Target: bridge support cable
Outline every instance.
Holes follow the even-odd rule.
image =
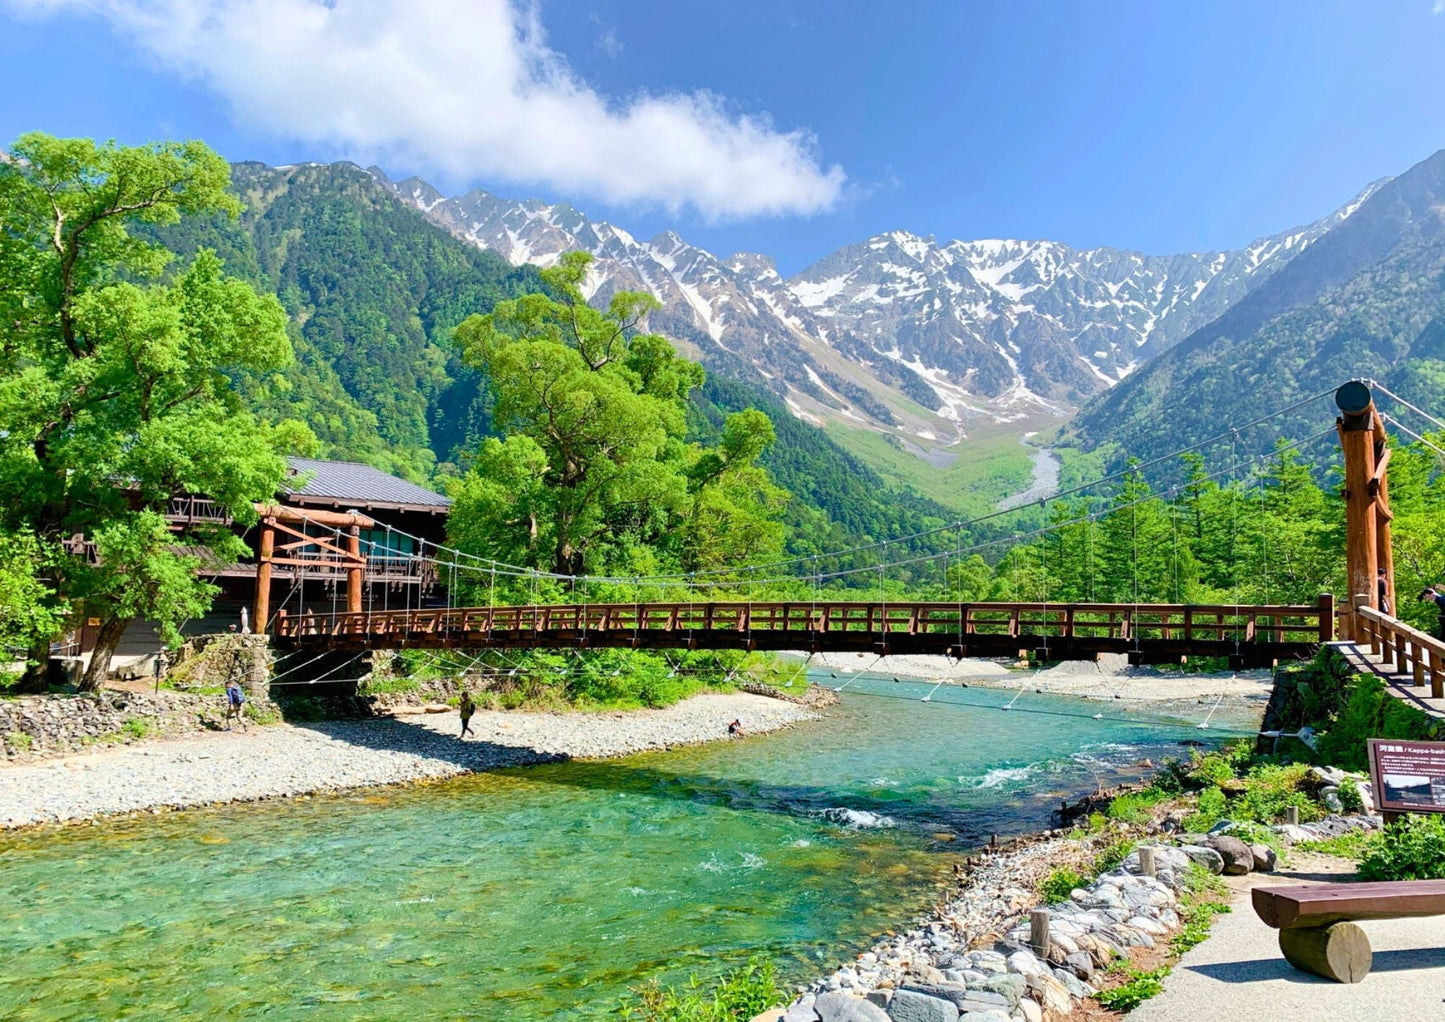
[[[882,654],[876,655],[873,661],[864,668],[858,671],[843,684],[834,689],[835,693],[840,692],[849,686],[855,681],[879,662],[882,658]]]
[[[1214,705],[1210,710],[1205,718],[1201,723],[1197,725],[1197,728],[1203,730],[1209,729],[1212,718],[1224,699],[1225,693],[1221,692]],[[1237,673],[1231,675],[1231,680],[1237,680]]]

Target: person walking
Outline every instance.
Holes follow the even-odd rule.
[[[1389,598],[1389,586],[1385,568],[1381,567],[1377,571],[1377,586],[1378,608],[1382,614],[1393,614]]]
[[[1445,639],[1445,593],[1440,586],[1425,586],[1419,598],[1421,601],[1432,602],[1436,605],[1439,614],[1438,633],[1439,638]]]
[[[225,691],[227,707],[226,712],[226,730],[230,731],[233,718],[238,721],[243,732],[247,730],[244,712],[244,706],[246,699],[244,692],[238,682],[234,678],[226,682]]]
[[[463,740],[466,734],[473,733],[470,728],[469,722],[476,710],[476,706],[468,689],[463,688],[458,707],[461,724],[461,729],[459,733],[459,740]]]

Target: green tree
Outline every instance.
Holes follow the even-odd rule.
[[[60,620],[78,611],[100,618],[99,638],[82,687],[98,688],[126,626],[137,616],[151,617],[170,640],[183,619],[204,610],[216,591],[197,571],[238,557],[245,549],[228,529],[216,528],[179,539],[167,529],[163,512],[174,494],[205,493],[241,524],[255,520],[253,502],[273,496],[286,468],[278,451],[308,435],[298,423],[270,428],[242,409],[230,388],[228,370],[278,370],[292,358],[280,302],[225,274],[215,253],[202,249],[185,268],[165,279],[170,252],[131,233],[131,226],[172,224],[183,216],[238,212],[226,162],[198,141],[126,147],[34,133],[21,136],[0,168],[0,308],[4,341],[0,354],[0,534],[26,567],[5,566],[35,609],[20,625],[35,662],[43,662]]]
[[[604,310],[591,307],[581,293],[591,256],[573,252],[541,274],[549,291],[499,303],[489,315],[468,317],[455,331],[467,361],[486,373],[493,401],[493,422],[503,437],[485,440],[472,470],[455,487],[450,529],[459,545],[488,557],[564,575],[651,573],[660,568],[702,570],[775,555],[784,541],[780,518],[789,498],[755,462],[775,438],[767,415],[752,409],[728,415],[717,447],[708,450],[687,442],[688,398],[703,381],[702,367],[678,356],[667,338],[639,331],[643,319],[657,304],[649,295],[619,291]]]

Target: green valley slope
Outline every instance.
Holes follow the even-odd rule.
[[[1223,316],[1199,330],[1085,408],[1071,426],[1070,435],[1087,446],[1108,446],[1118,461],[1124,454],[1147,458],[1177,449],[1272,412],[1354,377],[1374,377],[1440,411],[1445,409],[1445,153],[1444,149],[1378,189],[1351,218],[1315,243]],[[1249,431],[1243,450],[1266,451],[1275,436],[1301,437],[1328,425],[1334,412],[1323,402]]]

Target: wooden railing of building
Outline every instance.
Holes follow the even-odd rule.
[[[1367,606],[1359,606],[1355,613],[1357,629],[1356,642],[1361,645],[1368,643],[1372,655],[1392,664],[1394,673],[1411,677],[1414,686],[1422,686],[1428,681],[1433,699],[1445,698],[1445,643],[1388,615]]]
[[[545,605],[278,615],[275,636],[282,645],[321,648],[552,648],[575,647],[694,648],[929,653],[957,656],[1016,656],[1025,651],[1055,660],[1092,658],[1100,653],[1121,653],[1138,662],[1178,662],[1181,657],[1226,656],[1236,665],[1267,665],[1278,660],[1311,655],[1318,644],[1334,639],[1334,597],[1325,594],[1313,605],[1252,606],[1161,604],[745,602]]]

